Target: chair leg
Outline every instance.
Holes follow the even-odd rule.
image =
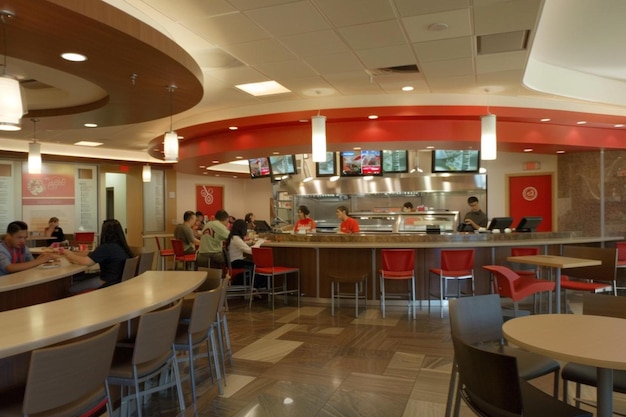
[[[440,277],[440,318],[443,318],[443,302],[444,298],[447,293],[447,280],[446,280],[442,277]]]
[[[453,406],[455,398],[458,394],[458,375],[456,361],[457,360],[453,359],[451,377],[450,375],[450,380],[448,394],[446,405],[445,417],[452,417]]]
[[[380,305],[381,303],[381,312],[383,320],[386,316],[385,303],[385,291],[384,278],[381,274],[380,278],[381,296]]]
[[[411,286],[411,307],[412,311],[413,319],[416,319],[416,298],[415,283],[415,279],[413,276],[410,282]]]
[[[554,398],[558,399],[559,383],[559,376],[560,378],[559,372],[557,369],[554,373],[553,392],[553,394]]]
[[[333,281],[331,281],[331,316],[334,316],[335,314],[334,310],[335,294],[335,282]]]
[[[355,317],[358,318],[359,297],[359,296],[359,282],[355,283]]]

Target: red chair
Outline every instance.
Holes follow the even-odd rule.
[[[439,297],[441,308],[440,317],[443,318],[443,300],[453,296],[448,294],[448,281],[455,281],[457,284],[456,298],[460,298],[462,295],[460,288],[461,281],[469,280],[471,287],[471,295],[474,296],[474,249],[466,250],[441,250],[441,268],[430,268],[430,274],[436,275],[439,279]],[[429,313],[430,315],[431,296],[437,296],[437,294],[433,294],[430,288],[430,276],[429,279]]]
[[[160,270],[165,270],[166,258],[175,256],[173,249],[162,249],[161,246],[159,237],[155,237],[156,243],[159,253],[160,257],[159,260],[159,264]]]
[[[300,272],[299,268],[280,266],[276,266],[274,263],[272,248],[252,248],[253,261],[255,265],[251,286],[250,305],[252,304],[254,287],[254,280],[259,276],[263,276],[267,277],[267,289],[257,289],[257,294],[267,294],[272,300],[272,309],[274,309],[274,299],[276,295],[286,295],[291,293],[295,293],[297,297],[297,305],[300,306]],[[295,274],[296,278],[296,289],[289,289],[287,284],[289,274]],[[278,286],[276,277],[282,277],[282,282]]]
[[[539,279],[532,277],[519,275],[508,267],[496,265],[488,265],[482,267],[495,277],[495,281],[497,292],[501,297],[510,298],[514,304],[514,313],[517,318],[519,309],[518,302],[530,296],[545,292],[551,292],[555,290],[555,283],[551,281]]]
[[[382,317],[385,318],[386,315],[385,302],[387,296],[408,296],[408,302],[409,314],[416,318],[415,272],[414,271],[414,261],[415,251],[411,249],[385,249],[381,250],[382,262],[382,269],[380,270],[381,306]],[[407,281],[410,291],[406,294],[390,294],[385,292],[385,280],[403,280]]]
[[[620,268],[626,268],[626,242],[618,242],[616,243],[617,253],[617,267]]]
[[[95,232],[75,232],[75,244],[78,245],[87,245],[87,250],[92,250],[94,246],[95,240]]]
[[[533,247],[512,247],[511,250],[511,256],[530,256],[539,255],[539,248]],[[521,276],[526,276],[539,278],[539,270],[532,268],[530,269],[514,269],[514,272]]]
[[[196,257],[196,253],[185,254],[184,249],[184,244],[182,240],[176,239],[172,239],[171,242],[174,253],[174,270],[178,269],[177,268],[178,262],[183,262],[184,268],[182,269],[188,269],[188,266],[195,264]]]

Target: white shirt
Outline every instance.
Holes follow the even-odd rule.
[[[252,251],[250,247],[243,241],[241,237],[234,235],[231,240],[228,248],[230,261],[240,260],[245,258],[244,254],[252,255]]]

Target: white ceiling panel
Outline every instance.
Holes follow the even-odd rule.
[[[535,27],[539,8],[542,0],[515,0],[502,3],[498,3],[484,7],[474,7],[475,34],[479,35],[530,29]]]
[[[370,49],[355,52],[367,68],[383,68],[404,65],[411,65],[416,63],[413,53],[410,47],[406,45],[397,45],[384,48]]]
[[[286,80],[294,78],[312,77],[316,75],[316,73],[312,68],[300,61],[293,60],[295,61],[283,62],[278,62],[256,65],[253,67],[259,72],[274,80],[279,79]]]
[[[457,9],[470,8],[469,0],[442,0],[430,1],[408,0],[394,0],[394,1],[399,12],[402,17],[436,13],[444,11],[448,11]]]
[[[495,54],[476,56],[476,70],[479,74],[484,73],[514,70],[518,70],[520,71],[524,69],[528,55],[526,51],[518,51],[520,52],[515,52]]]
[[[338,53],[340,54],[335,54],[306,57],[305,61],[319,73],[323,75],[329,74],[350,72],[363,69],[362,65],[352,53]]]
[[[244,10],[248,10],[283,4],[297,2],[302,0],[229,0],[229,2],[239,9]]]
[[[327,15],[333,25],[340,27],[343,26],[348,26],[387,20],[395,18],[394,12],[388,0],[316,0],[317,4],[325,15]]]
[[[207,17],[236,12],[238,10],[227,1],[223,0],[199,1],[195,0],[178,0],[174,1],[168,0],[143,0],[144,3],[175,20],[179,22],[184,22],[191,17]]]
[[[239,12],[235,14],[223,15],[210,18],[200,18],[188,20],[188,27],[201,37],[214,45],[227,45],[236,43],[247,42],[260,39],[268,38],[270,36],[263,29],[255,24],[247,17]]]
[[[282,43],[293,52],[301,56],[321,55],[344,52],[348,52],[349,49],[345,42],[332,30],[325,30],[321,31],[311,32],[278,38]]]
[[[307,1],[298,1],[300,2],[291,3],[260,9],[252,10],[246,13],[250,18],[275,36],[284,36],[328,29],[329,25],[319,12]]]
[[[256,41],[229,45],[224,47],[225,50],[242,62],[248,65],[252,65],[275,62],[288,61],[293,61],[296,57],[279,43],[272,39],[263,39]]]
[[[402,19],[403,23],[411,42],[421,42],[435,40],[453,38],[472,35],[472,27],[469,9],[461,9],[448,12],[409,17]],[[444,30],[433,31],[428,29],[430,25],[440,23],[446,24],[448,28]]]
[[[373,48],[377,48],[401,44],[406,42],[400,26],[396,20],[387,21],[361,25],[340,28],[339,31],[349,45],[354,49],[360,50]]]
[[[429,62],[433,61],[472,57],[474,54],[474,37],[469,36],[455,38],[438,40],[424,42],[414,43],[413,48],[417,56],[418,62]]]
[[[474,66],[472,58],[465,58],[463,59],[457,59],[445,61],[434,61],[421,64],[421,68],[422,72],[428,81],[434,78],[454,77],[474,74]]]

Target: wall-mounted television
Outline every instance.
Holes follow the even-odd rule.
[[[328,177],[337,175],[337,170],[336,166],[335,153],[333,152],[326,152],[326,158],[325,162],[316,163],[316,177]]]
[[[383,173],[404,173],[408,172],[408,151],[404,150],[383,150],[382,153],[383,169]]]
[[[480,152],[477,150],[434,150],[432,153],[432,173],[478,173],[480,166]]]
[[[249,164],[250,174],[252,179],[260,178],[271,177],[271,170],[268,157],[262,157],[260,158],[248,159]]]
[[[269,157],[269,162],[272,175],[296,175],[296,161],[294,155],[274,155]]]
[[[516,228],[516,232],[534,232],[542,221],[542,217],[538,216],[526,216],[521,219]]]
[[[378,176],[382,175],[382,158],[381,151],[375,150],[362,150],[358,151],[345,151],[340,153],[341,169],[341,176],[370,176],[368,175]]]
[[[507,228],[510,228],[513,222],[513,218],[511,217],[494,217],[489,224],[488,229],[488,230],[492,230],[497,229],[501,231],[502,231]]]

